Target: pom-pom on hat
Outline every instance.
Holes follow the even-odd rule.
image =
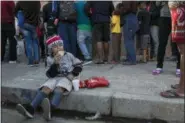
[[[58,45],[63,46],[63,40],[59,37],[61,36],[55,35],[51,37],[49,37],[46,41],[46,46],[47,44],[48,48],[52,48],[53,46],[57,46]]]

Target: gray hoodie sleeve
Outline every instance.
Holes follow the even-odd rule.
[[[74,65],[81,64],[83,62],[78,59],[79,58],[73,57],[75,56],[70,53],[69,54],[70,58],[71,58],[73,66]]]

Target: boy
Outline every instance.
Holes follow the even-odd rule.
[[[110,58],[111,56],[110,61],[112,63],[118,63],[120,61],[120,57],[121,47],[120,48],[121,40],[121,32],[120,17],[120,13],[121,3],[116,6],[116,10],[113,13],[113,15],[111,21],[111,25],[112,39],[111,54]]]
[[[54,36],[49,38],[46,42],[48,46],[48,50],[51,51],[52,56],[47,59],[50,68],[47,70],[46,75],[49,79],[40,87],[38,93],[30,104],[18,104],[17,107],[16,107],[19,113],[29,118],[33,118],[34,112],[34,111],[40,104],[44,111],[43,116],[46,120],[50,120],[51,118],[51,110],[57,108],[59,105],[61,101],[62,97],[62,95],[66,95],[70,93],[72,89],[72,83],[71,81],[76,77],[74,76],[78,76],[81,71],[82,71],[81,62],[80,60],[76,58],[70,53],[64,51],[63,48],[63,42],[59,36]],[[52,93],[53,93],[53,97],[52,97],[51,101],[46,97]]]
[[[139,2],[139,8],[137,18],[138,16],[139,26],[139,33],[138,31],[140,43],[142,52],[143,54],[143,58],[142,60],[145,64],[148,60],[148,58],[149,58],[147,53],[149,53],[148,47],[150,40],[150,15],[148,11],[147,12],[147,7],[146,2]]]

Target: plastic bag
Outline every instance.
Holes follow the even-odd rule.
[[[89,88],[104,87],[105,87],[109,86],[109,84],[108,80],[107,80],[103,77],[93,77],[87,80],[81,81],[80,84],[80,88],[86,88],[84,87]]]

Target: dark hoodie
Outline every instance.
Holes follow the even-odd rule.
[[[14,23],[14,13],[15,5],[14,1],[1,1],[1,23]]]
[[[26,23],[36,26],[39,24],[40,16],[40,10],[41,6],[40,1],[18,1],[15,8],[15,15],[17,15],[17,12],[20,10],[22,10],[25,18],[25,23]]]
[[[108,23],[106,22],[110,23],[110,18],[112,15],[113,10],[114,12],[114,6],[112,2],[113,1],[88,1],[85,6],[85,11],[88,12],[89,12],[91,8],[91,12],[92,12],[90,16],[91,16],[91,19],[93,23]]]

